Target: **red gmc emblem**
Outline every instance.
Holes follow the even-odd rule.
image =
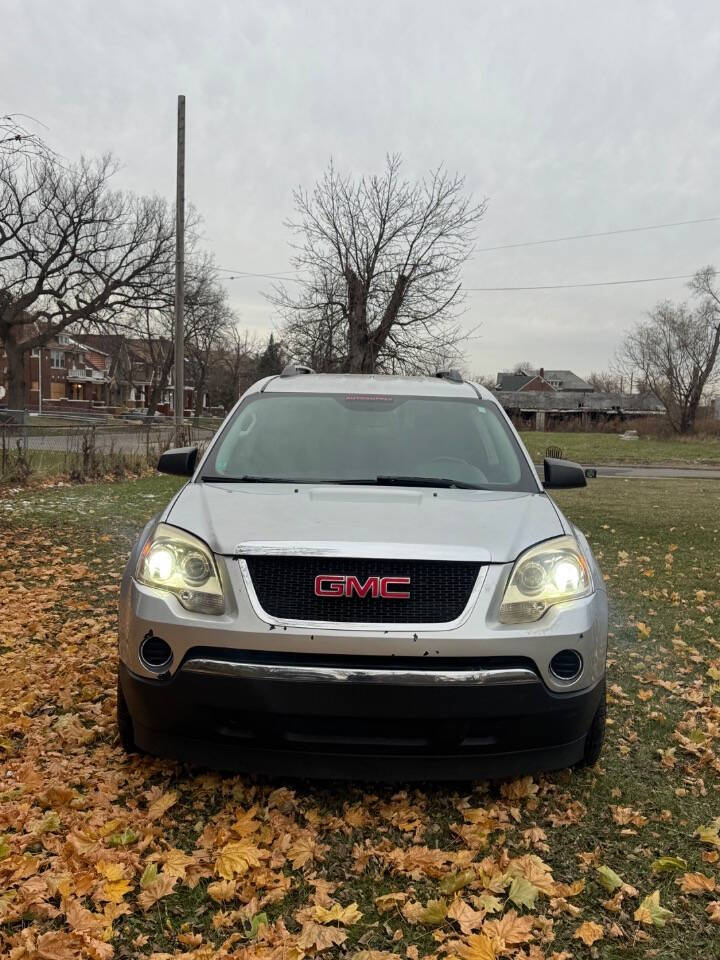
[[[363,583],[354,575],[317,575],[314,582],[314,589],[315,595],[325,597],[349,597],[353,596],[392,599],[409,599],[410,595],[409,591],[398,589],[403,586],[410,586],[410,577],[388,576],[384,577],[370,576]]]

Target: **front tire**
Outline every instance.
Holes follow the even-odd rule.
[[[117,724],[120,743],[125,752],[129,754],[138,752],[134,737],[134,733],[132,720],[122,688],[119,677],[117,683]]]
[[[604,679],[602,683],[601,699],[586,737],[583,757],[578,766],[583,767],[590,767],[596,764],[601,754],[605,737],[606,723],[606,687]]]

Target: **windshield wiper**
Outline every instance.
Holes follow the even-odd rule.
[[[376,484],[381,485],[416,486],[445,488],[474,489],[479,490],[484,488],[478,485],[458,480],[447,478],[426,477],[418,476],[381,476],[376,477]]]
[[[321,485],[325,484],[342,485],[413,486],[483,490],[488,488],[454,479],[416,476],[408,476],[380,475],[375,478],[335,479],[300,479],[271,477],[267,476],[246,475],[238,477],[228,477],[209,475],[204,475],[199,478],[204,482],[219,483],[276,483]]]
[[[231,477],[208,475],[203,475],[199,478],[205,482],[228,483],[286,483],[290,484],[294,483],[303,482],[290,478],[283,478],[264,476],[243,475],[239,477],[229,476]]]

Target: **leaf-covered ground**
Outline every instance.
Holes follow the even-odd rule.
[[[223,776],[145,757],[125,758],[115,736],[116,605],[120,572],[133,536],[174,490],[173,480],[150,477],[136,482],[15,492],[0,500],[0,953],[18,960],[60,960],[141,956],[289,960],[313,957],[491,960],[495,958],[716,958],[720,953],[720,483],[603,480],[559,498],[570,516],[588,533],[607,575],[613,604],[608,744],[598,768],[494,784],[396,786],[289,782]]]

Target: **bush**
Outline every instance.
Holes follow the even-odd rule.
[[[71,480],[79,483],[111,476],[116,479],[141,474],[151,465],[155,465],[157,458],[151,452],[149,444],[145,451],[132,451],[116,450],[113,443],[106,451],[97,447],[95,429],[91,428],[83,433],[79,448],[76,452],[70,453],[68,459],[68,472]]]

